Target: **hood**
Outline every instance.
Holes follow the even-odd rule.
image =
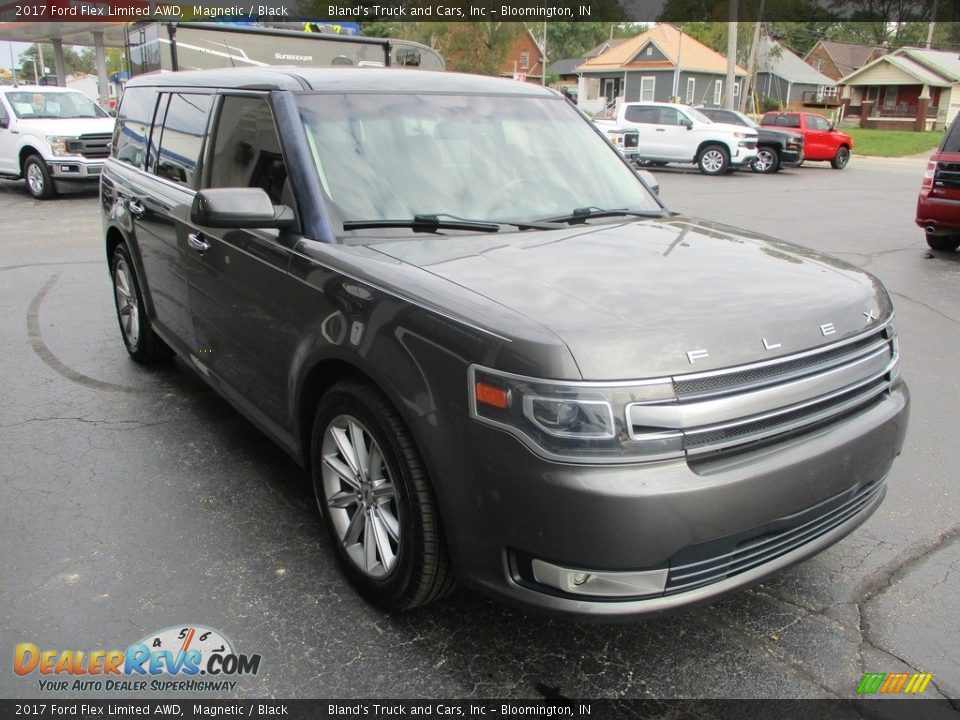
[[[709,127],[710,131],[718,128],[724,132],[734,133],[735,132],[743,133],[748,136],[752,135],[754,136],[758,135],[757,129],[750,127],[741,125],[737,125],[719,122],[712,122]]]
[[[56,136],[75,137],[85,134],[96,134],[113,133],[115,119],[111,117],[106,118],[76,118],[38,119],[22,118],[17,120],[17,129],[22,133],[28,132],[40,136]]]
[[[672,218],[575,227],[563,230],[371,243],[369,248],[440,277],[524,315],[556,334],[569,348],[585,380],[611,380],[673,375],[733,366],[799,352],[858,334],[892,313],[889,299],[878,280],[846,263],[803,248],[714,223],[688,218]],[[511,328],[499,329],[508,336]]]

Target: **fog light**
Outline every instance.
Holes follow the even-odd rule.
[[[566,568],[534,558],[532,565],[534,579],[538,582],[570,594],[606,597],[639,597],[663,594],[669,572],[667,568],[645,571],[613,572]]]

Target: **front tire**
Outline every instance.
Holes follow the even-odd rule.
[[[938,235],[940,236],[926,235],[926,242],[931,249],[940,251],[951,252],[957,250],[960,245],[960,235]]]
[[[39,154],[31,154],[24,163],[23,173],[28,191],[35,199],[44,200],[53,198],[56,194],[56,190],[54,182],[45,163]]]
[[[850,149],[842,145],[837,151],[835,156],[831,161],[832,168],[837,169],[843,169],[848,164],[850,157]]]
[[[726,148],[720,145],[707,145],[701,152],[697,160],[697,163],[701,173],[708,175],[720,175],[726,173],[730,165],[729,153]]]
[[[316,413],[311,440],[312,473],[316,499],[343,568],[352,585],[364,598],[389,610],[404,611],[433,601],[449,593],[455,587],[434,498],[423,462],[405,425],[386,397],[371,384],[347,380],[334,386],[322,399]]]
[[[141,287],[126,247],[122,242],[113,251],[110,266],[113,283],[116,313],[125,345],[130,357],[138,363],[149,363],[168,359],[173,355],[172,350],[153,330],[146,312]]]
[[[780,157],[777,149],[766,147],[760,147],[758,151],[757,159],[751,164],[751,168],[755,173],[768,174],[776,173],[780,168]]]

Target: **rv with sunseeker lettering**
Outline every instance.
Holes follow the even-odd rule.
[[[423,44],[401,39],[365,37],[327,32],[306,32],[302,23],[274,23],[258,27],[208,23],[174,23],[146,22],[133,25],[127,33],[127,48],[131,74],[138,75],[152,72],[228,68],[251,68],[275,65],[289,65],[305,67],[374,67],[395,66],[441,71],[445,69],[443,58],[437,51]]]

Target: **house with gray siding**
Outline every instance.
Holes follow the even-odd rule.
[[[578,105],[590,114],[612,108],[620,101],[673,101],[710,107],[722,107],[729,89],[737,100],[747,71],[738,65],[735,72],[736,81],[732,89],[726,88],[726,58],[670,24],[661,23],[641,34],[586,60],[576,68],[578,75]]]
[[[769,37],[762,36],[757,49],[757,73],[754,89],[756,94],[761,100],[768,99],[775,101],[782,107],[818,106],[823,107],[839,105],[838,84],[833,79],[818,71],[781,44]]]

